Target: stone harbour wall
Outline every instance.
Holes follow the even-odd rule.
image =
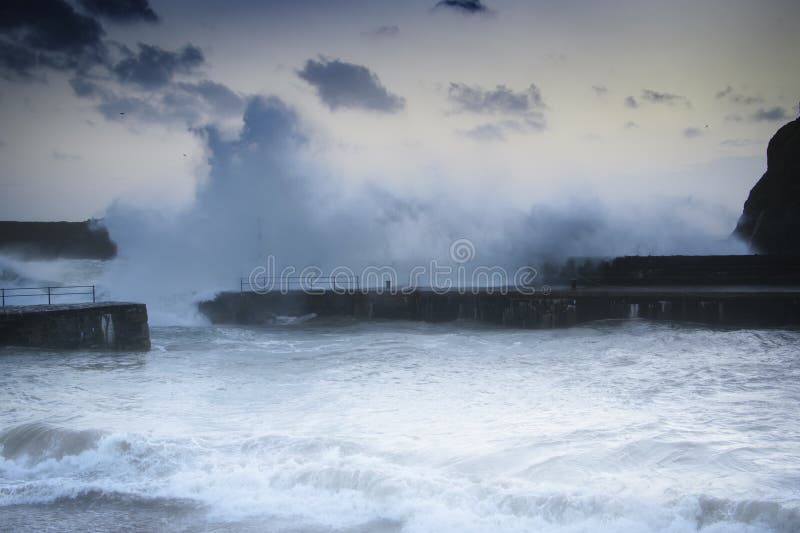
[[[150,349],[150,339],[146,305],[139,303],[115,302],[53,305],[11,306],[0,308],[0,346],[19,346],[61,349],[99,349],[145,351]]]

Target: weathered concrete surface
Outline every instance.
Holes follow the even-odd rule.
[[[145,304],[121,302],[94,303],[55,305],[11,306],[0,308],[0,346],[23,346],[67,349],[150,350],[150,342],[147,311]]]
[[[340,295],[331,291],[314,294],[296,293],[271,293],[263,295],[233,292],[219,294],[215,299],[201,303],[199,309],[215,324],[267,324],[280,315],[298,316],[314,313],[320,316],[349,316],[366,319],[400,319],[439,322],[467,319],[524,328],[566,327],[595,320],[643,317],[656,320],[670,320],[739,327],[800,325],[800,287],[673,287],[612,287],[585,289],[555,289],[546,293],[526,294],[518,291],[466,293],[451,292],[442,294],[429,290],[417,290],[402,294],[355,291]]]

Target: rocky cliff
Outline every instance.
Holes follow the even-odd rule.
[[[28,259],[78,258],[93,259],[110,259],[115,257],[117,250],[116,245],[110,238],[107,230],[98,220],[88,220],[81,222],[32,222],[0,221],[0,253],[8,253]]]
[[[800,255],[800,118],[781,127],[769,142],[767,153],[767,171],[751,190],[736,228],[734,234],[748,242],[754,252],[781,255]]]

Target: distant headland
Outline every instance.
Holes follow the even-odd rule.
[[[800,119],[796,119],[780,128],[770,141],[767,150],[767,170],[751,191],[744,205],[743,212],[733,234],[746,241],[754,252],[775,255],[800,255]]]
[[[78,259],[96,259],[105,260],[115,258],[117,251],[117,246],[110,238],[108,231],[100,220],[91,219],[80,222],[34,222],[0,221],[0,253],[9,253],[25,259],[55,259],[59,258]]]

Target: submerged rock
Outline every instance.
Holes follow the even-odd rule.
[[[767,171],[751,190],[736,228],[734,234],[746,241],[755,252],[782,255],[800,255],[800,119],[796,119],[780,128],[769,142],[767,153]]]

